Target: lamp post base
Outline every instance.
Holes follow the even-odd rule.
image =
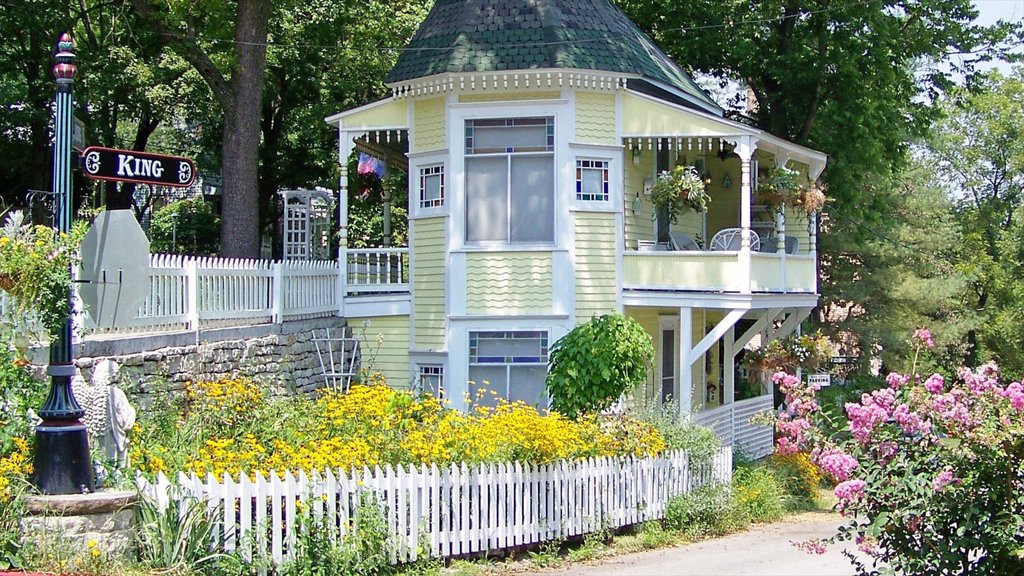
[[[35,444],[34,469],[32,483],[44,494],[78,494],[93,491],[93,472],[88,443],[88,433],[85,425],[78,423],[45,422],[35,428]]]

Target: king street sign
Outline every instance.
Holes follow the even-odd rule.
[[[192,161],[185,158],[128,150],[122,150],[93,146],[85,149],[82,153],[81,160],[83,174],[88,178],[100,180],[129,182],[174,187],[187,187],[195,180],[195,169]]]

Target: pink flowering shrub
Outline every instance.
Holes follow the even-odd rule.
[[[786,397],[788,409],[777,420],[778,452],[809,451],[814,462],[836,482],[837,508],[849,521],[832,540],[852,540],[875,560],[875,566],[899,574],[1024,574],[1024,387],[1020,382],[1001,383],[997,366],[990,363],[973,370],[962,369],[953,377],[892,374],[886,380],[888,386],[862,395],[859,401],[845,404],[846,422],[836,422],[818,408],[816,389],[785,373],[775,373],[774,380]],[[919,350],[933,346],[930,332],[922,328],[913,335]],[[821,543],[801,547],[817,553]],[[863,574],[870,570],[851,558]]]

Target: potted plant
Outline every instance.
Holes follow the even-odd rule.
[[[651,189],[651,200],[656,208],[667,210],[670,222],[675,223],[679,215],[690,209],[700,212],[705,211],[710,198],[705,189],[705,182],[693,166],[678,165],[670,171],[661,171]]]
[[[59,233],[50,227],[25,223],[23,212],[15,211],[9,214],[0,231],[0,287],[14,298],[14,310],[21,314],[34,313],[50,335],[58,334],[71,312],[71,268],[79,262],[78,248],[86,230],[84,223],[77,223],[71,233]]]

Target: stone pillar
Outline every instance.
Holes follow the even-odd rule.
[[[35,541],[39,546],[71,545],[86,554],[91,540],[97,549],[108,555],[130,557],[134,556],[136,527],[134,506],[137,502],[137,494],[133,491],[101,491],[96,493],[84,494],[37,496],[25,496],[22,501],[27,512],[20,521],[24,540]]]

